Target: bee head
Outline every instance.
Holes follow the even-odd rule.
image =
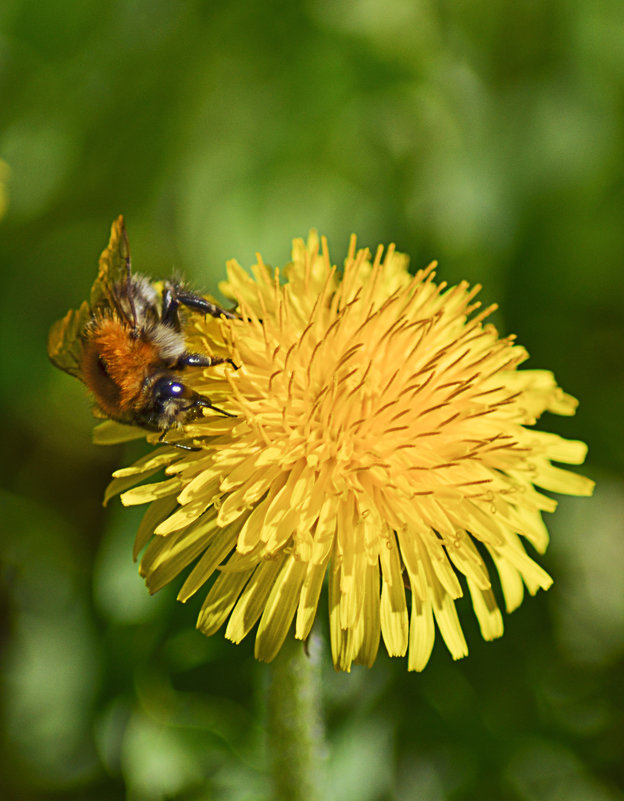
[[[147,424],[159,429],[168,428],[178,422],[182,422],[195,412],[201,404],[202,396],[191,389],[177,377],[169,373],[162,373],[152,378],[145,390],[145,395],[147,402],[144,408],[144,414],[142,424]]]

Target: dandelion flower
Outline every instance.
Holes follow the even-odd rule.
[[[136,537],[135,557],[146,547],[139,568],[153,593],[193,563],[177,597],[185,602],[212,580],[199,614],[197,627],[208,636],[226,624],[225,637],[238,643],[257,625],[255,653],[260,660],[273,660],[293,624],[295,638],[308,638],[327,576],[331,651],[336,670],[350,670],[352,663],[373,664],[381,637],[390,656],[407,656],[409,670],[422,670],[429,659],[437,627],[454,660],[468,654],[455,603],[467,590],[484,639],[500,637],[504,622],[492,587],[496,571],[508,613],[520,605],[524,593],[548,588],[552,579],[525,550],[524,540],[541,554],[549,541],[541,512],[553,512],[557,502],[539,490],[589,496],[593,482],[551,463],[582,464],[586,445],[530,428],[545,411],[572,416],[578,403],[558,387],[551,371],[517,369],[528,358],[525,350],[484,322],[494,307],[479,311],[478,285],[435,283],[434,264],[410,276],[405,255],[379,248],[374,259],[352,241],[342,272],[331,265],[325,241],[314,236],[294,243],[291,263],[282,271],[269,269],[259,258],[250,275],[234,262],[228,263],[228,279],[220,288],[237,303],[241,320],[193,319],[186,334],[194,350],[229,356],[240,367],[237,371],[209,368],[198,372],[195,389],[214,399],[235,418],[208,414],[166,437],[193,444],[195,451],[162,446],[133,466],[117,472],[107,495],[121,492],[124,505],[150,503]],[[133,486],[164,467],[165,479]],[[99,437],[115,437],[115,424],[106,424]]]

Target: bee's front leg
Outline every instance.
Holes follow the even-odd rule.
[[[163,430],[159,438],[158,437],[158,442],[164,445],[168,445],[182,450],[196,452],[201,450],[201,448],[197,446],[193,446],[187,445],[181,442],[170,442],[165,438],[168,433],[170,429],[166,428],[168,429]]]
[[[234,369],[238,369],[237,365],[229,358],[208,356],[200,354],[184,352],[178,359],[175,365],[176,368],[180,369],[186,367],[209,367],[225,363],[229,363]]]

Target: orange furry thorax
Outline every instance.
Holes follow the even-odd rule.
[[[81,367],[85,384],[92,391],[102,410],[111,417],[116,417],[131,410],[141,395],[145,379],[161,362],[157,345],[141,336],[133,337],[127,325],[115,317],[103,317],[94,323],[85,345]]]

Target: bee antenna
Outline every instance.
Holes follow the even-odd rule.
[[[236,416],[235,414],[228,412],[220,408],[213,405],[212,404],[211,408],[222,415],[228,417],[235,418]]]
[[[195,404],[202,407],[209,408],[220,414],[224,416],[235,418],[236,415],[226,411],[216,406],[210,401],[207,398],[202,397],[195,399]]]

